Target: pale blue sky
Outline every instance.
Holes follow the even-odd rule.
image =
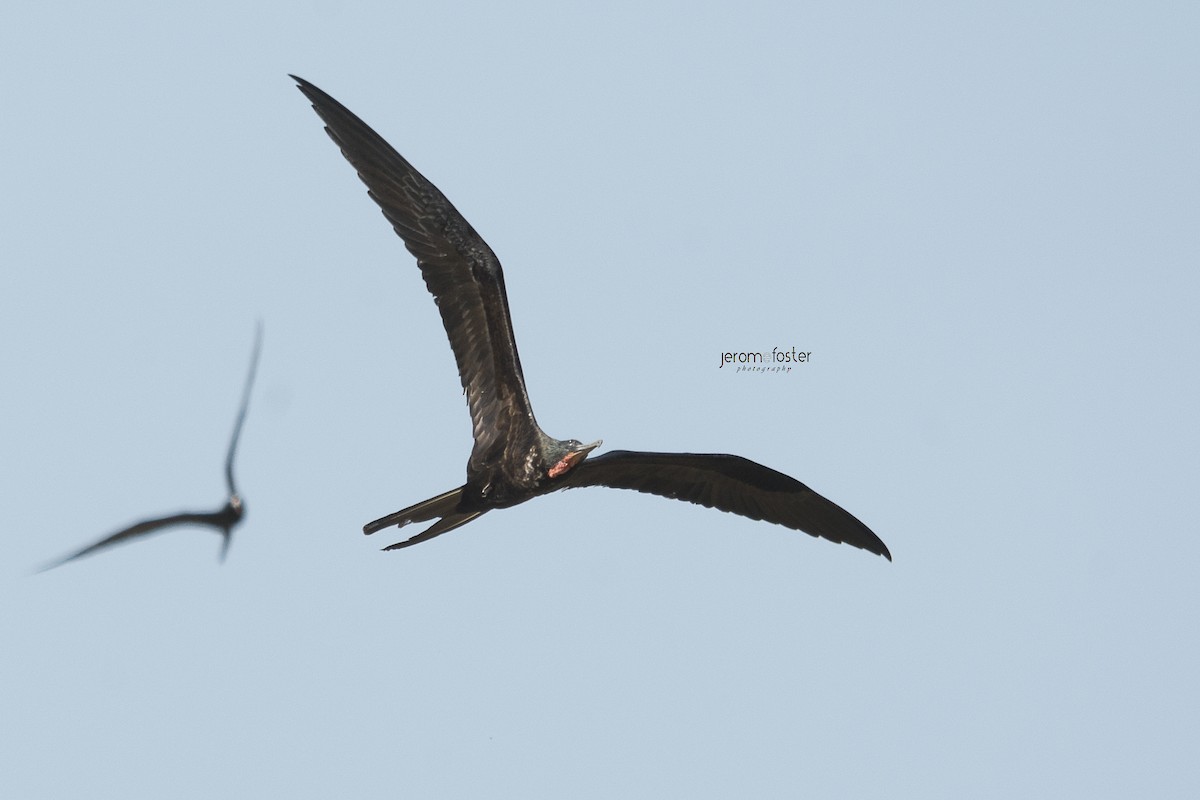
[[[0,313],[0,489],[8,547],[0,589],[0,796],[21,798],[402,797],[1191,797],[1197,795],[1197,483],[1200,214],[1200,13],[1188,4],[960,3],[258,4],[214,2],[182,10],[157,4],[21,4],[0,27],[3,78]],[[529,390],[544,429],[614,448],[738,453],[791,474],[857,514],[891,546],[895,563],[779,528],[635,493],[588,489],[539,499],[407,551],[379,553],[398,536],[362,537],[362,523],[462,483],[471,430],[448,345],[417,269],[286,73],[308,78],[361,115],[447,194],[501,257]],[[267,336],[238,469],[249,512],[223,567],[211,532],[177,531],[32,577],[32,570],[139,517],[223,502],[221,466],[257,317]],[[720,352],[781,346],[813,352],[791,375],[736,375],[717,368]]]

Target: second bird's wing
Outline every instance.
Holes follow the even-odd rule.
[[[164,517],[145,520],[131,525],[104,538],[97,542],[45,567],[41,571],[46,571],[128,540],[151,534],[176,525],[199,524],[214,527],[224,532],[228,514],[228,508],[215,513],[184,512]]]

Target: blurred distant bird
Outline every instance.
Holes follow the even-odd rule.
[[[224,562],[231,540],[232,529],[243,519],[245,511],[244,503],[235,486],[233,468],[235,455],[246,414],[260,355],[262,339],[262,326],[261,321],[257,327],[250,364],[243,391],[241,403],[236,419],[225,462],[225,475],[230,497],[224,507],[214,512],[183,512],[168,516],[141,521],[115,533],[69,556],[46,567],[42,571],[50,569],[125,541],[150,534],[173,526],[196,525],[210,526],[220,532],[223,538],[220,559]]]
[[[420,534],[384,549],[406,548],[462,526],[494,508],[510,507],[555,490],[593,485],[629,489],[686,501],[781,525],[836,542],[843,542],[892,559],[886,545],[859,520],[791,477],[739,456],[615,451],[585,461],[599,441],[585,445],[576,439],[558,440],[546,435],[536,423],[526,390],[513,333],[501,267],[492,250],[445,197],[382,138],[344,106],[307,81],[291,75],[326,124],[326,129],[416,260],[441,315],[457,364],[473,424],[474,447],[468,462],[465,485],[364,525],[367,535],[389,526],[440,519]]]

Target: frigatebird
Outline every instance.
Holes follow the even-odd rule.
[[[212,527],[222,534],[223,540],[219,559],[224,562],[231,540],[232,529],[244,518],[245,505],[236,487],[234,479],[234,460],[246,414],[258,364],[262,340],[262,322],[257,325],[251,359],[225,462],[225,476],[229,497],[223,508],[213,512],[184,512],[137,522],[104,538],[97,542],[45,567],[41,571],[48,570],[122,542],[157,532],[172,526],[195,525]]]
[[[385,550],[409,547],[465,525],[492,509],[510,507],[555,490],[591,486],[630,489],[689,502],[780,525],[892,558],[885,544],[858,519],[792,477],[736,455],[613,451],[588,460],[589,453],[600,444],[551,438],[538,427],[528,397],[515,342],[500,262],[487,244],[439,190],[362,120],[312,83],[291,75],[326,125],[326,129],[416,261],[439,310],[457,365],[472,421],[474,442],[465,485],[366,524],[363,533],[437,519],[430,528]]]

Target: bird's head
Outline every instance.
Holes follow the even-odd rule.
[[[229,519],[231,524],[235,524],[242,519],[245,513],[245,508],[244,503],[239,494],[233,493],[229,498],[223,512],[227,519]]]
[[[591,451],[602,444],[602,440],[598,440],[590,444],[585,445],[574,439],[556,442],[550,453],[554,462],[548,472],[549,478],[557,478],[568,473],[584,460]]]

